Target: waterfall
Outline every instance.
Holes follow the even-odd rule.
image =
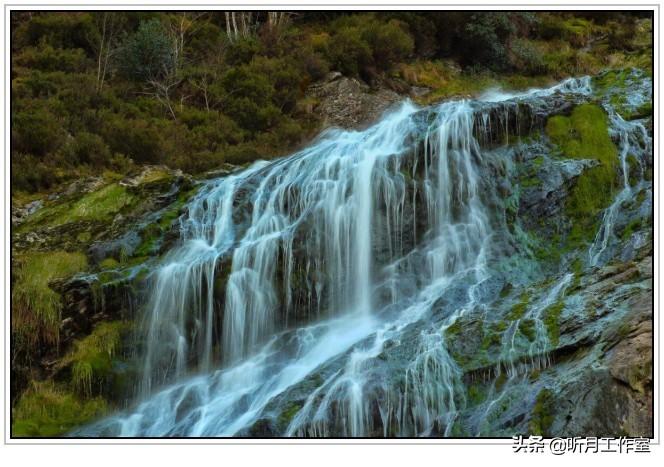
[[[603,259],[603,255],[607,250],[611,241],[615,239],[615,223],[622,206],[626,202],[632,199],[637,192],[642,188],[643,182],[645,159],[651,152],[651,139],[642,123],[638,121],[625,121],[614,109],[608,108],[610,118],[611,130],[614,137],[618,139],[618,144],[621,174],[622,188],[608,208],[604,211],[599,229],[588,253],[590,265],[595,266],[599,265]],[[628,160],[630,156],[634,157],[638,165],[635,186],[630,180],[631,167]]]
[[[536,124],[538,102],[559,94],[588,95],[590,78],[566,81],[550,89],[508,95],[495,92],[478,101],[454,101],[422,109],[407,101],[364,131],[329,130],[301,152],[272,162],[259,162],[233,175],[204,182],[179,221],[180,241],[149,277],[150,297],[145,307],[143,371],[138,403],[127,412],[110,417],[84,429],[85,436],[246,436],[263,417],[275,421],[285,436],[449,436],[459,412],[467,404],[461,371],[448,350],[444,331],[463,315],[478,309],[489,313],[484,290],[491,278],[490,262],[502,257],[496,238],[512,238],[495,208],[500,198],[490,170],[501,161],[486,145],[510,142],[511,129]],[[566,274],[529,312],[532,318],[560,297],[572,279]],[[403,355],[403,368],[387,369],[383,354],[407,338],[414,343]],[[284,420],[276,409],[286,392],[300,385],[308,390]],[[540,326],[533,353],[546,350],[546,333]]]

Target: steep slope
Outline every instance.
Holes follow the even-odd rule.
[[[554,88],[518,95],[490,94],[477,101],[455,101],[421,109],[407,103],[365,131],[330,131],[298,154],[201,183],[178,222],[180,238],[138,283],[148,296],[136,313],[142,323],[136,334],[136,402],[128,410],[78,431],[74,435],[137,436],[509,436],[518,432],[569,435],[651,434],[652,390],[652,300],[652,151],[649,124],[651,81],[637,71],[626,70],[562,83]]]

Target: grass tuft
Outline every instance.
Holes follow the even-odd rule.
[[[113,358],[120,345],[123,334],[128,330],[128,323],[120,321],[100,323],[92,333],[79,341],[75,342],[73,351],[63,359],[63,363],[72,365],[72,384],[77,391],[87,396],[92,395],[94,382],[103,381],[112,368]]]
[[[60,295],[49,287],[49,283],[57,279],[64,279],[84,270],[87,266],[86,256],[81,253],[73,253],[61,251],[54,252],[36,252],[23,255],[18,260],[19,264],[15,272],[15,281],[12,292],[12,306],[11,327],[13,337],[18,340],[17,344],[34,345],[41,341],[51,344],[56,344],[59,339],[59,330],[61,306]]]
[[[107,410],[106,402],[100,398],[96,398],[89,400],[81,400],[74,394],[50,381],[46,382],[33,382],[30,387],[21,397],[13,411],[12,436],[17,437],[52,437],[65,434],[73,428],[79,426],[105,414]]]

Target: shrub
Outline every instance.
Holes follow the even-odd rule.
[[[426,13],[419,13],[412,12],[408,13],[399,13],[397,18],[407,24],[409,33],[412,37],[414,45],[414,51],[418,57],[426,58],[430,58],[434,57],[439,48],[436,26]]]
[[[29,153],[37,156],[42,157],[58,149],[64,141],[64,135],[62,131],[62,121],[48,109],[43,106],[38,106],[16,113],[12,119],[12,137],[13,149],[18,152]]]
[[[283,113],[289,113],[294,109],[299,93],[299,83],[302,78],[302,71],[300,65],[294,61],[284,58],[255,57],[247,68],[247,71],[253,75],[260,75],[265,77],[267,82],[272,86],[273,90],[270,94],[271,100],[278,109]]]
[[[83,12],[50,12],[46,13],[37,13],[28,21],[22,24],[16,31],[16,46],[25,45],[35,46],[42,42],[57,48],[81,48],[90,51],[90,38],[95,37],[97,33],[92,14]]]
[[[12,153],[11,162],[12,190],[21,190],[29,192],[35,192],[44,189],[49,189],[58,182],[59,178],[51,166],[47,165],[43,161],[36,157],[28,154],[18,153]]]
[[[331,39],[328,48],[328,58],[333,68],[344,74],[351,76],[358,76],[362,67],[369,63],[372,57],[371,49],[368,43],[364,40],[360,29],[355,27],[345,27],[338,30]]]
[[[313,82],[321,79],[330,71],[330,65],[321,53],[315,51],[311,48],[304,48],[300,53],[298,59],[302,65],[306,73]]]
[[[151,164],[158,163],[163,159],[164,148],[163,147],[163,134],[158,129],[156,125],[143,119],[131,119],[115,114],[106,114],[100,132],[103,137],[113,152],[123,154],[131,158],[138,163],[147,163]]]
[[[510,60],[511,64],[516,70],[531,76],[546,72],[546,66],[542,58],[542,53],[534,43],[526,39],[517,39],[512,42],[510,49]]]
[[[26,48],[16,55],[14,59],[14,64],[18,66],[47,71],[76,72],[84,71],[89,62],[84,50],[79,48],[75,49],[65,49],[55,48],[48,44],[43,44],[38,46]]]
[[[255,55],[259,54],[261,50],[260,42],[252,37],[242,39],[228,44],[225,51],[225,55],[224,55],[226,64],[231,67],[249,63]]]
[[[99,135],[83,132],[78,134],[68,142],[64,149],[64,156],[66,161],[72,165],[85,164],[99,166],[105,166],[109,164],[111,157],[111,151],[104,141]]]
[[[463,38],[466,62],[480,64],[490,69],[498,71],[506,69],[508,65],[508,57],[505,45],[509,37],[516,31],[509,13],[476,13],[471,16],[463,32]]]
[[[239,165],[241,165],[252,162],[261,158],[256,150],[255,145],[247,144],[242,144],[230,147],[224,152],[224,160],[229,163]]]
[[[246,65],[230,69],[223,77],[221,82],[226,91],[226,95],[223,101],[223,111],[236,121],[241,127],[253,132],[264,131],[273,124],[280,112],[272,103],[274,90],[267,76],[256,72]]]
[[[393,65],[405,59],[412,54],[414,47],[414,41],[407,31],[407,26],[402,22],[395,20],[391,20],[386,23],[373,22],[366,30],[363,35],[372,50],[373,62],[380,69],[387,70],[391,69]]]

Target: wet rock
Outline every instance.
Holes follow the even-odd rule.
[[[118,261],[126,257],[131,257],[141,242],[141,238],[136,231],[131,230],[118,238],[106,241],[101,241],[93,243],[88,250],[89,255],[96,264],[107,258],[113,258]]]
[[[564,160],[560,161],[544,158],[539,167],[535,167],[535,163],[531,162],[524,170],[532,173],[530,180],[537,180],[531,183],[535,186],[527,186],[522,189],[519,200],[518,216],[524,221],[525,228],[536,229],[539,221],[560,215],[569,189],[575,180],[583,171],[595,166],[598,162],[591,160]],[[538,153],[534,151],[527,151],[534,155]]]

